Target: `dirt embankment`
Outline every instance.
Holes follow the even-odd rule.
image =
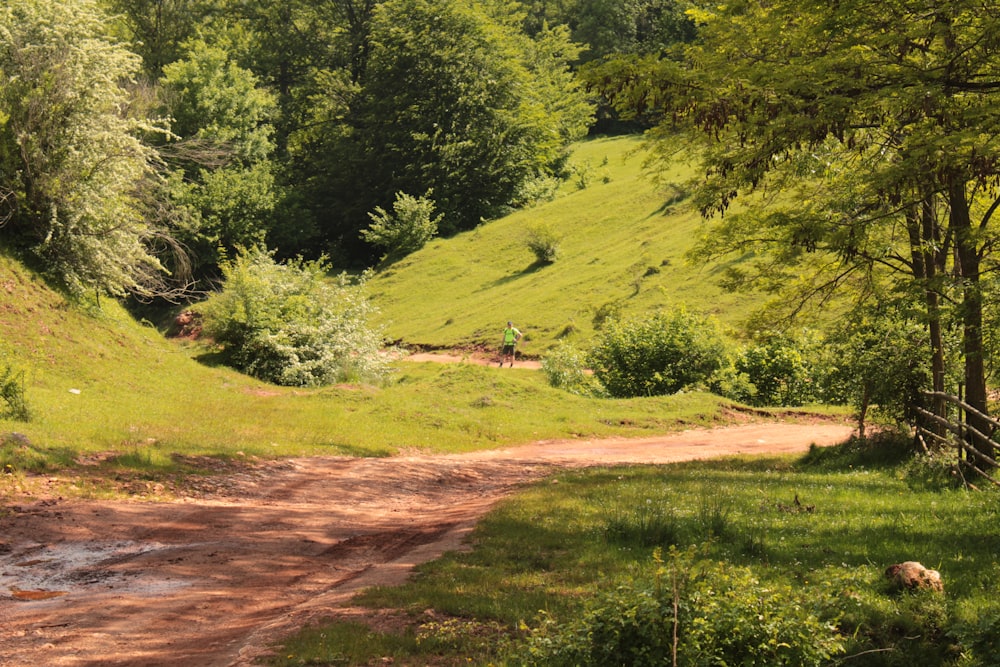
[[[363,613],[346,607],[352,594],[365,586],[403,583],[413,566],[462,547],[476,520],[519,485],[539,478],[555,468],[626,463],[663,463],[733,454],[791,453],[844,441],[852,430],[843,424],[756,424],[710,430],[694,430],[661,438],[553,442],[467,455],[411,456],[385,459],[309,458],[248,467],[192,495],[171,503],[79,501],[34,497],[0,509],[0,662],[4,667],[111,666],[202,667],[259,665],[275,642],[312,620]]]

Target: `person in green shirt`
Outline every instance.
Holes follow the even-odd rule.
[[[501,360],[498,366],[502,367],[504,362],[509,359],[510,363],[510,367],[512,367],[516,356],[516,346],[523,334],[518,329],[514,327],[511,321],[508,321],[506,327],[503,331],[503,335],[501,355]]]

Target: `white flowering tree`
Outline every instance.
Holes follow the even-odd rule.
[[[132,114],[130,88],[141,61],[108,34],[108,19],[94,0],[6,0],[0,8],[0,192],[3,209],[0,213],[9,242],[25,246],[41,260],[48,271],[74,292],[94,290],[115,295],[159,293],[164,287],[164,271],[153,250],[165,236],[150,223],[150,193],[155,187],[156,153],[141,137],[164,131],[162,124]]]

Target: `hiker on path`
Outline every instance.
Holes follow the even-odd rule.
[[[508,321],[506,327],[503,332],[503,337],[501,355],[501,360],[498,366],[502,367],[505,360],[509,359],[510,363],[510,367],[512,367],[515,359],[517,343],[523,335],[518,329],[514,327],[511,321]]]

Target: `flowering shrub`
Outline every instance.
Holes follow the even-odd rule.
[[[373,309],[363,292],[364,278],[353,282],[343,275],[333,281],[327,277],[328,269],[324,261],[294,261],[279,265],[266,250],[254,249],[223,265],[224,289],[205,305],[205,333],[223,347],[226,357],[233,366],[259,379],[287,386],[316,386],[351,380],[378,380],[387,373],[387,364],[379,353],[381,336],[367,324]]]

